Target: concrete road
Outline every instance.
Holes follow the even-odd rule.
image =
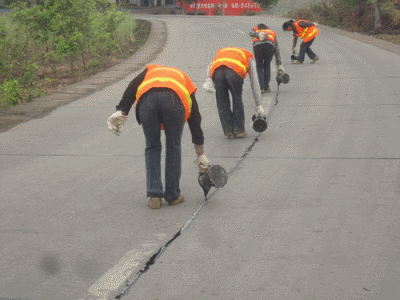
[[[168,37],[164,49],[152,62],[180,67],[187,72],[198,86],[197,96],[203,118],[207,155],[211,162],[223,165],[231,175],[224,189],[212,190],[206,202],[197,181],[197,171],[193,163],[195,156],[188,128],[184,131],[182,188],[186,201],[179,206],[150,210],[145,197],[144,141],[142,131],[131,115],[120,138],[109,132],[106,123],[128,83],[139,71],[99,91],[56,110],[44,118],[24,123],[0,135],[1,146],[0,235],[1,248],[0,297],[30,299],[153,299],[398,299],[400,270],[399,183],[399,77],[400,55],[393,53],[324,29],[312,47],[321,59],[317,64],[290,65],[291,35],[280,30],[283,19],[268,17],[213,17],[155,16],[166,23]],[[239,140],[224,140],[213,96],[202,89],[207,67],[218,48],[237,45],[252,50],[248,33],[254,25],[265,22],[278,32],[285,70],[292,76],[289,84],[278,87],[272,79],[272,93],[264,96],[263,105],[268,114],[268,130],[260,135],[250,129],[250,122],[254,107],[249,81],[245,80],[244,99],[249,137]]]

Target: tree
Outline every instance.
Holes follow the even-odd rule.
[[[376,29],[382,26],[381,19],[380,4],[380,0],[375,0],[375,29]]]
[[[262,6],[260,7],[266,8],[270,8],[274,6],[278,3],[278,0],[254,0],[252,1],[258,3]]]

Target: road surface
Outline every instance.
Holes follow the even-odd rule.
[[[118,296],[125,300],[138,299],[396,299],[400,298],[399,215],[399,124],[399,73],[400,59],[395,46],[391,52],[324,29],[311,48],[322,58],[317,64],[290,65],[291,35],[280,30],[284,19],[265,17],[142,16],[148,19],[165,22],[168,35],[164,49],[151,62],[179,67],[186,71],[198,87],[197,97],[203,118],[206,154],[212,163],[223,165],[229,173],[228,184],[221,190],[213,189],[206,202],[197,180],[197,171],[194,163],[195,155],[188,128],[184,132],[182,190],[186,200],[180,206],[150,210],[145,196],[144,142],[142,130],[131,115],[119,138],[108,130],[106,120],[114,111],[127,85],[141,70],[135,71],[125,78],[55,110],[46,116],[23,123],[0,135],[1,176],[0,205],[0,297],[7,299],[112,299]],[[202,89],[207,67],[218,48],[236,45],[252,50],[248,31],[262,21],[277,31],[285,68],[292,80],[278,89],[273,79],[271,85],[272,93],[263,96],[263,106],[268,115],[268,130],[259,135],[250,128],[254,107],[249,80],[245,80],[244,93],[247,139],[224,140],[218,117],[214,97]]]

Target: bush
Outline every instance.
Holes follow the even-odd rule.
[[[86,61],[101,56],[120,52],[122,47],[135,48],[138,42],[134,32],[137,25],[133,17],[116,10],[116,6],[112,4],[107,0],[46,0],[43,5],[36,5],[28,8],[22,3],[13,6],[13,11],[6,14],[0,14],[0,91],[3,100],[0,106],[5,107],[30,100],[40,94],[41,84],[38,80],[38,72],[42,65],[48,65],[55,73],[60,71],[55,68],[55,63],[69,62],[69,72],[73,74],[81,68],[86,71]],[[41,76],[42,81],[46,79]],[[89,65],[93,67],[93,62]]]

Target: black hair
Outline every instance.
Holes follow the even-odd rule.
[[[262,24],[258,24],[257,27],[260,29],[268,29],[268,26],[264,25],[266,24],[260,23]]]
[[[294,21],[293,20],[289,20],[289,21],[284,22],[282,26],[283,30],[284,31],[286,31],[287,30],[289,26],[293,26]]]

